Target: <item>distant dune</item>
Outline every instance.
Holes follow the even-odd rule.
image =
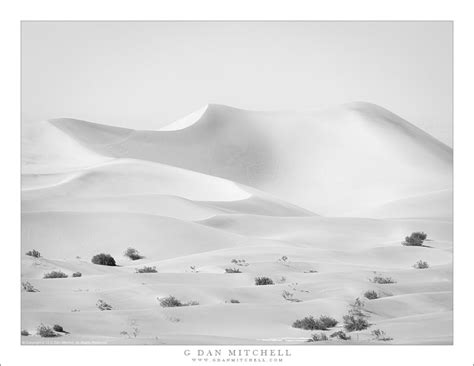
[[[22,292],[22,327],[34,335],[21,337],[24,344],[43,342],[36,332],[38,324],[61,324],[69,333],[50,340],[100,344],[305,344],[314,331],[291,327],[295,320],[307,316],[329,315],[337,319],[339,325],[324,332],[328,335],[343,328],[343,316],[357,297],[364,299],[372,327],[351,333],[351,341],[332,339],[321,344],[452,344],[452,149],[387,110],[369,103],[352,103],[321,111],[293,112],[266,112],[246,111],[220,105],[208,105],[157,131],[140,131],[63,118],[22,126],[22,280],[31,283],[39,292]],[[423,246],[411,247],[400,245],[406,235],[422,230],[429,235]],[[113,267],[91,264],[91,256],[102,252],[112,254],[119,266]],[[172,295],[184,302],[197,301],[197,305],[168,308],[161,307],[158,298]],[[123,255],[128,246],[138,249],[144,258],[133,261]],[[70,277],[61,279],[43,279],[44,273],[59,269]],[[381,328],[392,340],[380,341],[370,333]],[[273,285],[255,286],[257,276],[271,277]],[[111,311],[100,311],[95,304],[100,299],[112,305]],[[395,280],[385,284],[371,282],[375,274]],[[135,273],[142,266],[156,267],[157,273]],[[429,262],[429,269],[415,269],[412,265],[421,260]],[[363,297],[367,290],[375,291],[380,298],[369,300]],[[41,253],[40,259],[23,254],[34,248]],[[81,277],[71,277],[73,272],[81,272]]]
[[[138,131],[112,127],[70,119],[50,120],[50,124],[65,134],[92,154],[97,154],[106,158],[130,158],[158,162],[228,179],[272,194],[294,204],[320,214],[339,215],[369,206],[382,204],[407,197],[451,188],[452,149],[385,109],[368,103],[353,103],[327,110],[312,112],[251,112],[218,105],[211,105],[191,116],[182,129],[167,131]]]

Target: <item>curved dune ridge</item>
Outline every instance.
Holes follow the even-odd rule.
[[[390,112],[380,107],[365,103],[352,103],[328,110],[312,112],[251,112],[218,105],[209,105],[198,119],[183,129],[168,131],[142,131],[117,128],[69,119],[50,120],[50,123],[90,151],[111,158],[130,158],[158,162],[228,179],[272,194],[284,200],[318,213],[329,215],[340,215],[368,206],[380,204],[412,196],[451,188],[452,149]]]
[[[36,248],[42,257],[22,256],[22,281],[29,281],[39,292],[22,293],[22,327],[35,335],[21,338],[24,344],[42,342],[35,329],[38,324],[60,324],[70,333],[57,339],[61,341],[119,344],[304,344],[314,331],[292,328],[293,322],[306,316],[332,315],[340,323],[326,334],[342,329],[342,318],[356,297],[364,298],[372,326],[365,330],[350,333],[352,341],[332,340],[323,343],[381,344],[370,332],[378,328],[384,330],[394,344],[452,344],[452,149],[387,110],[369,103],[352,103],[321,111],[287,112],[248,111],[220,105],[208,105],[157,131],[142,131],[62,118],[22,127],[22,254]],[[413,231],[425,231],[429,237],[422,247],[408,247],[400,244]],[[161,307],[157,298],[172,295],[184,302],[197,301],[199,305],[168,308]],[[99,252],[110,253],[119,266],[111,267],[92,264],[90,258]],[[128,246],[138,249],[144,258],[133,261],[122,255]],[[45,273],[59,269],[70,276],[63,279],[42,279]],[[371,283],[374,273],[394,279],[392,284]],[[255,286],[255,277],[269,276],[275,285]],[[95,304],[100,299],[112,305],[112,311],[100,311]],[[145,266],[156,267],[157,273],[137,274],[136,269]],[[371,301],[363,297],[366,290],[376,291],[380,298]],[[428,269],[416,269],[412,266],[420,259],[429,263]],[[72,273],[80,271],[83,276],[73,279]],[[282,294],[290,292],[292,300]]]

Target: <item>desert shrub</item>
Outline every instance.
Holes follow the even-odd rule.
[[[37,258],[41,257],[40,252],[34,249],[32,250],[31,250],[25,253],[26,255],[31,256]]]
[[[337,338],[343,340],[349,340],[352,338],[343,331],[336,331],[329,336],[332,338]]]
[[[24,336],[29,336],[30,335],[28,331],[26,330],[21,330],[21,335]]]
[[[310,270],[308,271],[303,272],[305,273],[318,273],[318,271],[316,270]]]
[[[196,273],[198,273],[199,272],[196,267],[197,266],[190,266],[190,268],[191,272]]]
[[[50,327],[43,324],[42,324],[37,327],[37,334],[41,336],[42,337],[57,337],[58,335],[58,334],[54,332],[54,330]]]
[[[22,286],[25,291],[28,292],[39,292],[32,284],[27,281],[23,282],[22,281]]]
[[[323,323],[311,316],[300,319],[299,319],[293,322],[292,326],[295,328],[305,329],[306,330],[327,330],[327,328]]]
[[[230,301],[228,302],[233,303],[240,303],[240,301],[235,299],[230,299]]]
[[[316,319],[312,316],[297,320],[291,325],[295,328],[298,328],[308,330],[327,330],[327,329],[335,326],[338,322],[334,319],[327,316],[322,316],[318,319]]]
[[[429,268],[429,264],[425,261],[420,260],[414,264],[413,267],[416,269],[425,269]]]
[[[45,279],[58,278],[67,278],[68,276],[66,274],[59,270],[60,271],[54,271],[44,274],[43,278]]]
[[[294,295],[294,294],[286,290],[285,289],[282,293],[282,297],[286,300],[292,302],[300,302],[302,301],[298,299],[293,297]]]
[[[371,280],[371,282],[381,284],[389,284],[396,283],[396,281],[390,277],[384,277],[375,273],[374,272],[374,276]]]
[[[62,326],[57,324],[56,323],[53,327],[53,330],[57,332],[60,332],[65,333],[65,332]]]
[[[226,268],[225,271],[227,273],[241,273],[241,270],[237,268]]]
[[[255,280],[255,284],[258,285],[272,285],[274,284],[273,280],[267,277],[256,277]]]
[[[150,267],[152,266],[144,266],[144,267],[136,269],[136,273],[157,273],[156,266]]]
[[[108,310],[112,310],[112,306],[104,301],[100,299],[99,299],[96,304],[96,307],[102,311]]]
[[[72,275],[72,277],[81,277],[82,275],[82,273],[80,272],[74,272]]]
[[[375,339],[381,341],[390,341],[394,339],[390,337],[387,337],[385,332],[379,329],[378,329],[371,331],[371,335],[374,336]]]
[[[365,318],[352,316],[353,315],[345,315],[344,317],[343,315],[344,324],[344,328],[349,332],[367,329],[370,325],[370,324]]]
[[[350,309],[348,312],[348,314],[343,316],[344,326],[345,329],[350,332],[353,331],[363,330],[369,327],[370,323],[367,320],[368,316],[365,312],[364,308],[364,304],[358,297],[353,304],[350,304]]]
[[[319,317],[319,319],[327,328],[331,328],[336,326],[338,323],[339,322],[335,319],[331,317],[324,315],[323,315]]]
[[[129,247],[124,253],[124,255],[132,260],[138,260],[144,258],[138,251],[139,250]]]
[[[95,264],[102,265],[112,266],[116,266],[116,264],[115,259],[109,254],[101,253],[92,257],[91,262]]]
[[[176,297],[172,296],[162,298],[158,298],[159,302],[162,307],[175,307],[188,306],[192,306],[199,305],[199,302],[195,301],[191,301],[184,303],[177,299]]]
[[[365,297],[370,300],[377,299],[379,298],[379,296],[377,292],[372,290],[371,290],[364,292],[364,297]]]
[[[423,232],[413,232],[411,235],[406,237],[404,242],[402,244],[406,246],[422,246],[424,241],[427,237],[427,234]]]
[[[243,259],[233,259],[232,258],[231,263],[235,264],[239,266],[248,266],[249,264]]]
[[[179,300],[173,296],[167,296],[169,297],[159,298],[158,299],[159,301],[161,306],[164,307],[178,307],[183,306],[183,303]]]
[[[327,341],[328,339],[328,338],[325,333],[320,332],[322,333],[317,334],[313,334],[309,340],[306,342],[310,342]]]

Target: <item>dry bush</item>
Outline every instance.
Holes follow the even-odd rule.
[[[345,329],[350,332],[353,331],[363,330],[369,327],[371,324],[367,321],[368,315],[365,313],[364,304],[358,297],[353,304],[350,304],[350,309],[347,315],[343,316],[344,326]]]
[[[141,255],[140,254],[137,249],[136,249],[129,247],[124,253],[124,255],[132,260],[137,260],[142,259],[145,257]]]
[[[82,273],[80,272],[74,272],[72,275],[72,277],[81,277],[82,275]]]
[[[309,340],[306,342],[312,342],[327,341],[328,339],[327,335],[321,332],[322,333],[317,334],[313,334]]]
[[[387,334],[383,331],[379,329],[378,329],[371,331],[371,335],[374,336],[375,339],[381,341],[390,341],[394,339],[385,335]]]
[[[236,268],[226,268],[225,271],[227,273],[242,273],[240,269]]]
[[[158,302],[159,301],[161,306],[164,307],[175,307],[188,306],[192,306],[199,305],[199,302],[195,301],[191,301],[184,303],[179,300],[175,297],[170,295],[170,296],[162,298],[158,298]]]
[[[31,250],[25,253],[26,255],[31,256],[37,258],[41,257],[40,252],[34,249],[32,250]]]
[[[60,271],[54,271],[44,274],[43,278],[45,279],[60,278],[67,278],[68,276],[66,274],[59,270]]]
[[[116,264],[115,259],[109,254],[101,253],[92,257],[91,262],[94,264],[112,266],[116,266]]]
[[[333,318],[326,316],[322,316],[318,319],[316,319],[312,316],[309,316],[302,319],[297,320],[291,325],[295,328],[298,328],[308,330],[326,330],[329,328],[336,326],[338,322]]]
[[[364,297],[365,297],[370,300],[377,299],[379,298],[379,296],[377,292],[372,290],[371,290],[364,292]]]
[[[158,272],[156,268],[156,266],[150,267],[152,266],[144,266],[144,267],[136,269],[136,273],[156,273]]]
[[[390,277],[385,277],[374,272],[374,276],[370,281],[374,283],[383,284],[391,284],[396,283],[396,281]]]
[[[429,264],[425,261],[420,260],[414,264],[413,267],[416,269],[425,269],[429,268]]]
[[[411,235],[406,237],[404,242],[402,242],[403,245],[408,246],[422,246],[424,241],[427,237],[427,234],[423,232],[413,232]]]
[[[32,284],[27,281],[23,282],[22,281],[22,286],[25,291],[28,292],[39,292],[39,290],[35,288]]]
[[[349,340],[352,338],[343,331],[338,331],[333,333],[329,336],[332,338],[335,338],[343,340]]]
[[[50,338],[53,337],[58,337],[59,335],[50,327],[43,324],[42,324],[37,327],[37,334],[41,336],[42,337]]]
[[[112,306],[104,301],[100,299],[99,299],[96,304],[96,307],[102,311],[108,310],[112,310]]]
[[[21,330],[21,335],[24,336],[28,336],[31,334],[26,330]]]
[[[267,277],[261,276],[263,277],[256,277],[255,279],[255,283],[257,286],[264,285],[272,285],[274,284],[273,280]]]

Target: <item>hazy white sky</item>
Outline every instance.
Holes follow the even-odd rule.
[[[224,104],[240,108],[258,110],[317,109],[352,101],[368,101],[385,107],[423,129],[447,144],[452,145],[452,23],[448,22],[58,22],[22,22],[22,115],[24,123],[52,118],[67,117],[139,129],[156,129],[209,103]]]

